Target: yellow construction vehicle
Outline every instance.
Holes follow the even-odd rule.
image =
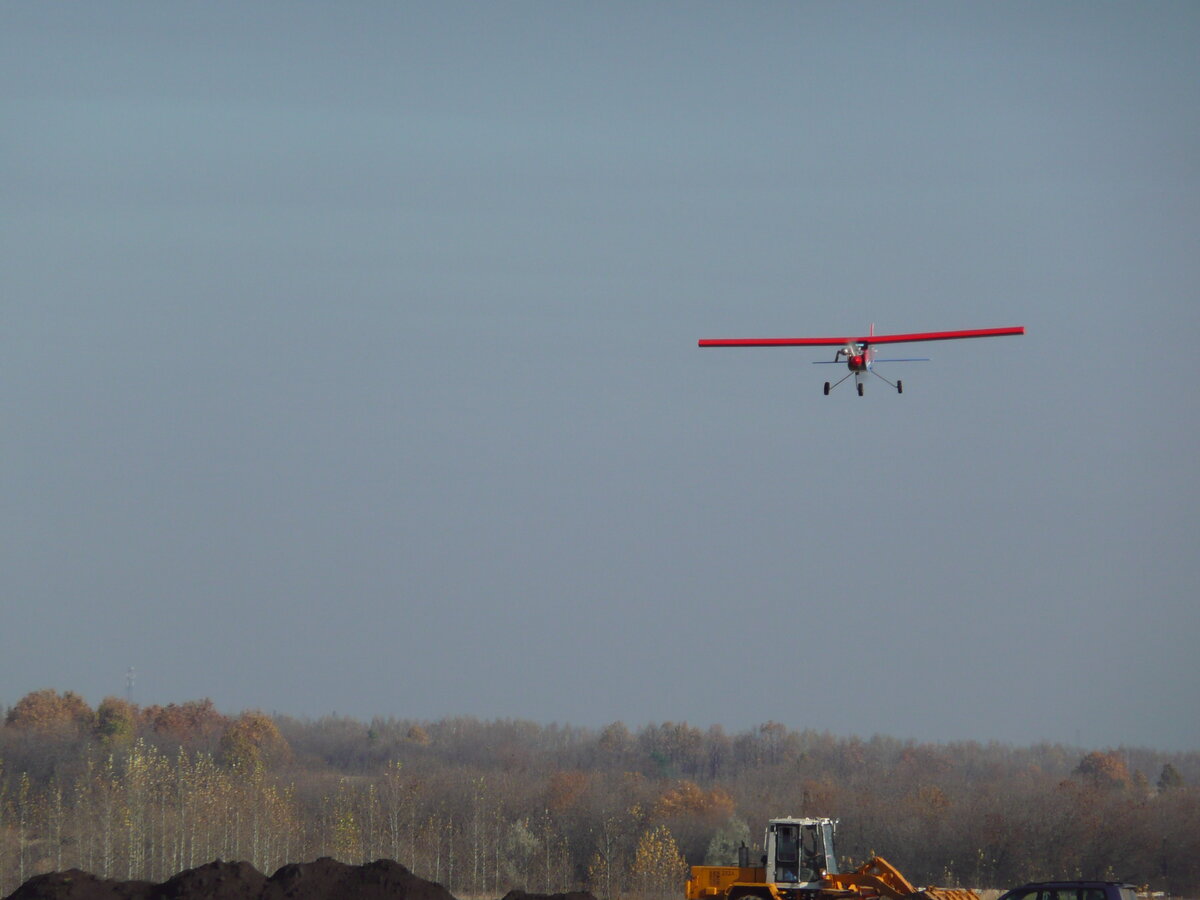
[[[767,826],[759,865],[751,865],[749,848],[739,847],[739,864],[735,866],[692,866],[686,889],[686,900],[881,900],[980,900],[971,890],[926,887],[917,889],[882,857],[874,857],[852,872],[840,873],[833,845],[837,820],[826,818],[781,818],[771,820]]]

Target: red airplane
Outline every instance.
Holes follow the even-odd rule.
[[[875,372],[872,365],[876,362],[897,362],[928,361],[929,358],[911,358],[877,359],[874,355],[873,346],[879,344],[917,342],[1015,335],[1024,335],[1024,326],[998,328],[883,335],[876,335],[872,324],[868,336],[797,338],[727,339],[701,339],[697,344],[702,347],[839,346],[833,361],[820,361],[814,364],[839,364],[843,356],[850,373],[831,385],[828,381],[824,383],[824,392],[827,396],[832,389],[854,376],[859,396],[864,395],[864,381],[867,374],[874,374],[902,394],[902,381],[892,382]]]

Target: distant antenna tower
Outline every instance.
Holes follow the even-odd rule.
[[[132,704],[133,690],[135,678],[135,672],[134,667],[131,666],[127,669],[125,678],[126,694],[126,699],[128,703]]]

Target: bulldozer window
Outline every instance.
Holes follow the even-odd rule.
[[[793,825],[783,825],[778,828],[776,846],[776,860],[782,863],[794,862],[798,860],[799,851],[798,828]]]
[[[822,847],[816,848],[818,867],[822,867],[830,874],[838,874],[838,863],[832,849],[834,845],[833,836],[833,825],[826,823],[821,826]],[[826,856],[828,852],[830,856]]]
[[[819,831],[815,827],[804,829],[801,835],[801,847],[804,865],[815,871],[824,864],[824,855],[822,851]]]

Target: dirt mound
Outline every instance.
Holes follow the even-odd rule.
[[[572,892],[549,894],[528,893],[520,890],[511,890],[502,900],[596,900],[595,896],[589,892]]]
[[[286,865],[268,878],[247,862],[227,863],[219,860],[178,874],[161,884],[139,881],[119,881],[101,878],[78,870],[36,876],[26,882],[5,900],[352,900],[456,900],[442,885],[416,877],[404,866],[389,859],[358,866],[345,864],[329,858],[322,858],[311,863]],[[587,897],[591,895],[553,895],[566,898]]]
[[[199,867],[181,872],[154,889],[152,896],[154,900],[192,900],[203,897],[221,898],[221,900],[259,900],[267,881],[267,877],[247,862],[225,862],[218,860]]]
[[[287,865],[278,870],[267,883],[261,894],[261,900],[333,900],[337,898],[353,898],[357,900],[456,900],[442,885],[419,878],[398,862],[383,859],[360,866],[348,865],[329,858],[321,858],[312,863]]]
[[[140,881],[120,881],[105,879],[77,869],[72,869],[62,872],[39,875],[28,880],[6,900],[149,900],[157,886],[150,882]]]

